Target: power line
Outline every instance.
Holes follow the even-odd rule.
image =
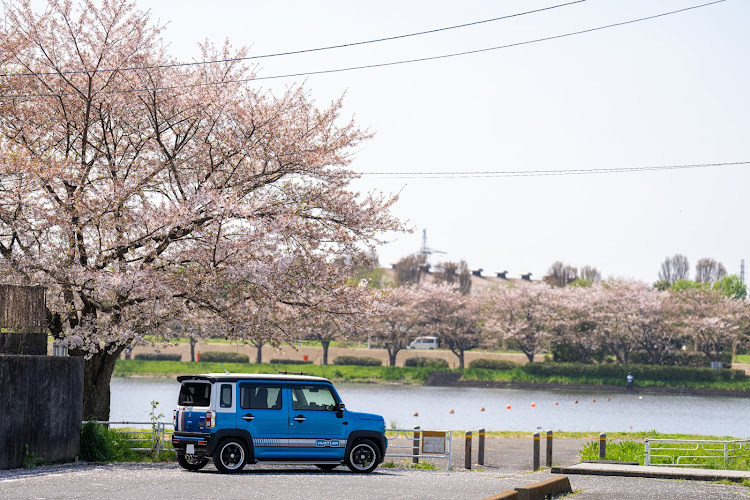
[[[383,63],[328,70],[297,73],[254,78],[253,80],[265,80],[326,74],[391,66],[451,58],[456,57],[504,49],[552,40],[574,36],[649,20],[700,8],[724,2],[725,0],[718,0],[711,2],[677,10],[654,15],[611,24],[589,29],[520,42],[498,46],[435,56],[405,60]]]
[[[245,61],[309,53],[344,48],[395,40],[437,33],[450,30],[469,27],[551,10],[584,2],[587,0],[576,0],[571,2],[523,12],[461,24],[405,34],[321,47],[243,57],[178,63],[159,65],[147,65],[132,67],[99,69],[95,72],[116,72],[133,71],[149,69],[161,69]],[[0,77],[45,76],[87,74],[92,71],[86,70],[76,70],[74,71],[65,71],[14,73],[0,74]]]
[[[542,42],[575,36],[659,18],[722,3],[727,0],[717,0],[711,2],[663,13],[578,31],[498,46],[435,56],[389,62],[333,69],[277,75],[230,80],[186,84],[149,88],[118,89],[95,92],[99,95],[140,92],[149,92],[196,87],[202,87],[246,83],[257,81],[336,73],[393,66],[451,58],[505,49]],[[39,93],[41,94],[18,95],[10,95],[0,96],[0,99],[23,99],[45,97],[59,97],[77,95],[73,93]]]
[[[417,178],[440,179],[471,178],[531,177],[560,176],[602,174],[623,173],[674,170],[680,170],[743,165],[750,165],[750,161],[736,162],[676,165],[647,166],[643,167],[626,167],[583,169],[535,170],[487,171],[474,171],[462,172],[458,171],[448,172],[367,172],[361,173],[362,176],[386,178]]]

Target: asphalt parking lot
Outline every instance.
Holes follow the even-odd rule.
[[[430,460],[437,470],[412,469],[410,461],[387,459],[394,467],[380,467],[368,475],[353,474],[343,466],[327,473],[310,466],[247,466],[242,473],[231,475],[219,474],[211,464],[198,473],[185,472],[175,464],[114,464],[104,465],[80,463],[27,470],[0,471],[0,496],[3,500],[16,499],[71,499],[220,498],[224,500],[245,498],[278,499],[297,498],[331,500],[356,498],[360,500],[389,498],[410,499],[480,499],[504,490],[538,482],[550,478],[550,471],[531,473],[532,439],[495,438],[487,440],[485,466],[476,465],[476,441],[474,447],[472,471],[464,469],[464,438],[454,439],[453,472],[446,471],[446,460]],[[653,479],[571,475],[570,482],[577,495],[571,498],[590,499],[732,499],[750,497],[750,489],[742,485]],[[587,440],[557,439],[554,443],[554,464],[571,464],[578,461],[578,452]]]
[[[4,499],[120,499],[165,498],[279,499],[298,498],[329,500],[399,498],[410,499],[480,499],[503,490],[544,480],[550,476],[549,472],[503,474],[496,471],[448,471],[392,468],[380,468],[368,475],[354,474],[343,468],[330,472],[319,471],[313,467],[249,467],[240,474],[221,475],[211,466],[198,473],[187,472],[172,464],[127,464],[95,465],[78,463],[74,465],[48,467],[31,471],[24,470],[6,471],[0,476],[0,496]],[[591,499],[695,499],[748,498],[748,488],[743,486],[700,482],[585,476],[570,476],[572,487],[578,492],[574,498]]]

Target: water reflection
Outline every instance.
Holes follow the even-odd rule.
[[[381,414],[385,417],[387,426],[411,428],[418,425],[426,429],[473,429],[534,431],[538,430],[591,431],[642,431],[655,430],[660,432],[726,435],[745,438],[750,435],[743,417],[750,409],[750,398],[712,398],[689,396],[637,395],[531,390],[426,387],[366,384],[335,384],[348,409]],[[111,420],[148,421],[151,400],[159,401],[159,411],[166,416],[160,420],[171,420],[179,386],[175,379],[116,379],[112,380]]]

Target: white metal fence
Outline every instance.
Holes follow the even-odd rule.
[[[695,467],[710,465],[718,461],[723,461],[725,467],[729,465],[732,459],[743,458],[750,458],[750,440],[734,440],[730,441],[712,440],[688,440],[666,439],[645,439],[645,456],[644,465],[662,466]]]
[[[450,472],[452,465],[452,431],[435,431],[419,429],[386,429],[385,433],[388,443],[386,458],[438,458],[447,459],[447,468]]]
[[[122,434],[125,441],[131,444],[130,449],[136,451],[152,452],[157,458],[161,452],[168,451],[173,451],[171,439],[167,439],[166,432],[167,427],[173,428],[172,422],[138,422],[116,421],[92,421],[92,423],[106,425],[113,431]],[[85,420],[83,424],[88,423]]]

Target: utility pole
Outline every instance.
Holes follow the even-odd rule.
[[[745,284],[745,262],[743,258],[741,261],[741,264],[740,276],[742,284]]]

